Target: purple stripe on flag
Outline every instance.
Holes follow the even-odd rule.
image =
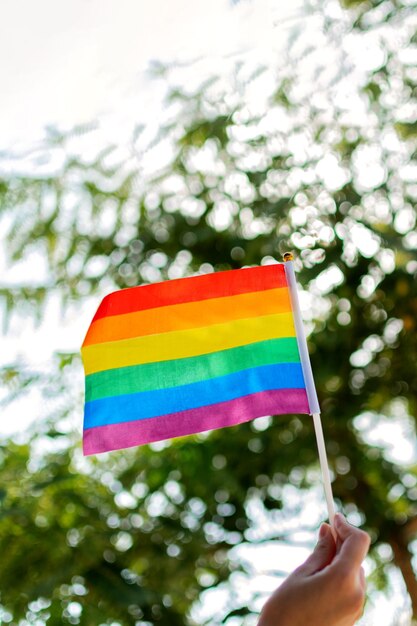
[[[260,392],[224,402],[147,419],[88,428],[84,432],[84,454],[87,455],[140,445],[152,442],[234,425],[248,421],[254,418],[266,415],[297,413],[306,414],[310,413],[307,397],[305,389],[279,389]]]

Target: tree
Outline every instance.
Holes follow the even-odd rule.
[[[12,262],[36,250],[48,260],[49,274],[46,283],[1,290],[11,311],[25,307],[38,312],[51,293],[58,293],[66,306],[110,289],[202,272],[268,262],[289,248],[297,251],[299,279],[309,303],[310,349],[323,414],[335,495],[372,532],[375,583],[383,585],[391,561],[400,569],[417,619],[417,582],[412,563],[412,544],[416,531],[416,467],[394,459],[385,446],[371,442],[376,427],[401,420],[414,435],[417,414],[415,364],[417,356],[415,321],[417,304],[415,247],[416,73],[412,64],[416,50],[414,4],[406,1],[343,1],[344,11],[333,1],[310,9],[321,21],[321,47],[328,55],[323,59],[297,31],[263,112],[252,112],[244,86],[255,84],[261,69],[251,76],[245,64],[236,69],[236,84],[223,92],[211,80],[194,93],[171,83],[167,105],[172,118],[163,124],[157,141],[140,157],[140,131],[117,163],[117,150],[107,149],[90,162],[73,151],[74,137],[52,132],[35,157],[50,160],[37,171],[15,172],[1,181],[1,206],[8,223],[9,254]],[[2,484],[25,477],[3,495],[0,534],[2,553],[12,546],[1,583],[3,604],[15,619],[35,620],[26,611],[50,613],[48,623],[135,623],[142,619],[152,623],[191,623],[190,608],[202,589],[226,580],[233,568],[227,557],[229,547],[250,536],[249,504],[254,498],[271,520],[280,521],[280,507],[286,507],[285,484],[308,487],[317,458],[311,421],[292,416],[272,420],[264,431],[250,424],[189,439],[166,445],[161,453],[148,447],[80,465],[77,446],[42,458],[25,473],[29,447],[3,448]],[[3,382],[12,388],[35,378],[13,364],[3,370]],[[52,380],[61,380],[78,366],[77,356],[61,355]],[[146,166],[163,141],[173,157],[155,173]],[[367,50],[370,61],[366,71],[354,63],[354,49]],[[48,568],[28,587],[41,562]],[[249,613],[251,608],[235,606],[236,615]],[[27,545],[18,530],[26,525]],[[46,545],[53,535],[57,552]],[[47,436],[67,439],[52,429]],[[160,68],[167,82],[172,74]]]

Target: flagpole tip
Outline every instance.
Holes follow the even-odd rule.
[[[283,261],[286,262],[293,261],[294,259],[294,257],[292,253],[291,252],[287,252],[283,254]]]

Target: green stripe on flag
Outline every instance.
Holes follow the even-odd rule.
[[[255,367],[280,363],[295,363],[300,361],[296,337],[284,338],[272,339],[212,353],[182,359],[163,361],[107,370],[88,375],[86,379],[86,402],[102,398],[153,390],[166,389],[223,376]]]

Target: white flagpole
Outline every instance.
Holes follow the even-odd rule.
[[[318,448],[321,469],[326,500],[330,524],[333,526],[335,513],[334,502],[332,490],[329,470],[325,445],[320,413],[314,413],[312,414]]]
[[[320,407],[318,402],[308,349],[298,297],[297,286],[293,263],[293,255],[287,252],[284,256],[284,264],[290,296],[302,369],[306,387],[307,396],[315,430],[324,489],[330,523],[333,527],[335,512],[329,469],[320,414]]]

